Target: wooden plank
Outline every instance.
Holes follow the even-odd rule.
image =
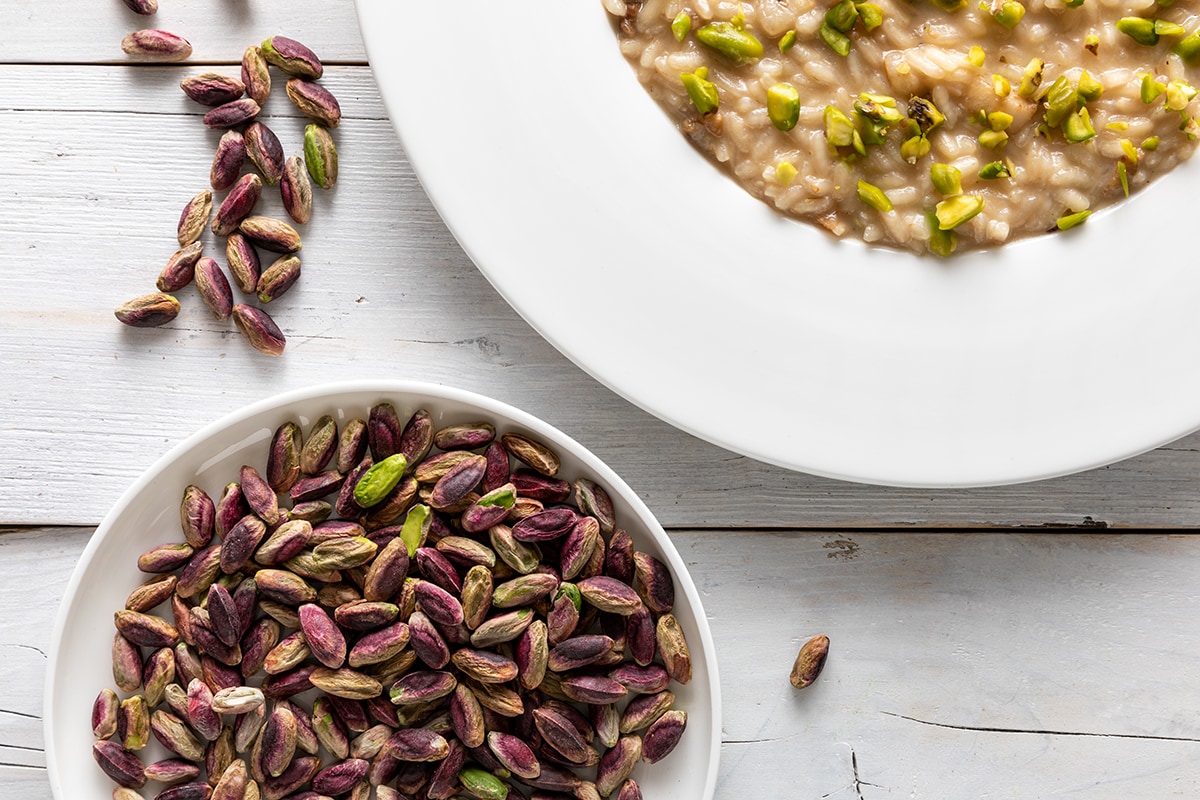
[[[173,250],[177,214],[188,197],[205,186],[216,135],[199,125],[199,110],[177,91],[180,68],[0,66],[0,134],[12,153],[0,207],[8,235],[0,238],[0,324],[0,361],[7,369],[0,396],[0,523],[96,524],[127,485],[160,455],[203,425],[256,399],[317,382],[376,375],[457,385],[508,401],[558,426],[598,454],[634,487],[668,527],[826,528],[1035,526],[1190,527],[1200,523],[1200,434],[1117,465],[1062,479],[997,489],[946,491],[885,489],[819,479],[759,464],[681,433],[622,400],[569,362],[511,310],[466,257],[425,195],[388,121],[368,68],[333,68],[326,81],[341,96],[348,120],[336,131],[343,167],[334,192],[318,193],[315,219],[305,229],[304,279],[273,307],[290,341],[289,353],[275,361],[251,352],[230,325],[212,320],[190,287],[178,293],[186,308],[176,323],[156,331],[125,329],[110,317],[114,306],[150,289],[161,265]],[[291,153],[299,147],[302,124],[282,96],[269,101],[266,117]],[[272,189],[263,208],[278,215],[280,204]]]
[[[119,46],[126,33],[143,28],[161,28],[185,37],[193,46],[192,63],[238,62],[245,48],[271,35],[282,34],[304,42],[324,60],[333,63],[366,63],[352,0],[290,0],[285,3],[265,3],[246,0],[162,0],[156,15],[144,18],[128,10],[120,0],[58,0],[54,2],[21,2],[19,10],[10,9],[0,30],[0,63],[35,63],[68,64],[113,62],[118,64],[131,63]]]
[[[1200,646],[1200,536],[1156,535],[867,533],[840,531],[780,533],[679,530],[671,533],[703,598],[717,648],[723,698],[722,762],[717,797],[880,798],[886,796],[1016,798],[1037,799],[1073,791],[1092,798],[1193,797],[1200,786],[1200,738],[1192,721],[1200,693],[1191,677]],[[57,598],[89,535],[89,529],[44,527],[0,535],[0,555],[14,580],[0,586],[0,643],[7,644],[6,658],[23,648],[45,650]],[[797,693],[786,679],[800,642],[822,631],[834,642],[825,672],[814,686]],[[43,677],[38,658],[5,675],[0,685],[0,706],[38,715]],[[0,778],[37,800],[50,797],[34,769],[2,768]],[[31,731],[0,713],[0,742],[22,742]]]

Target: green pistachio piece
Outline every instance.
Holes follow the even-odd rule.
[[[763,46],[758,39],[732,22],[712,22],[696,30],[696,38],[703,44],[714,50],[736,65],[762,57],[764,50]]]
[[[1012,115],[1002,111],[988,113],[986,120],[992,131],[1004,131],[1011,125],[1014,120]]]
[[[934,162],[930,168],[930,175],[934,188],[941,194],[945,196],[953,196],[961,193],[961,171],[952,165]]]
[[[915,135],[905,140],[901,146],[900,151],[901,157],[910,164],[914,164],[929,153],[931,147],[928,139],[921,135]]]
[[[1097,99],[1102,95],[1104,88],[1102,84],[1087,71],[1083,69],[1077,83],[1077,89],[1079,97],[1085,102],[1091,102]]]
[[[978,138],[981,146],[991,149],[996,149],[1004,145],[1007,141],[1009,137],[1006,131],[986,130],[981,133]]]
[[[407,460],[403,454],[397,453],[373,464],[362,476],[354,488],[354,500],[364,509],[373,507],[383,501],[401,479],[407,467]]]
[[[1146,151],[1152,151],[1156,150],[1160,142],[1159,136],[1152,136],[1145,139],[1141,144],[1141,148]]]
[[[1139,17],[1123,17],[1116,22],[1116,27],[1118,31],[1127,35],[1137,43],[1148,46],[1153,46],[1158,42],[1159,36],[1155,29],[1155,21]]]
[[[1123,161],[1118,161],[1117,168],[1118,178],[1123,190],[1124,195],[1127,199],[1130,193],[1129,189],[1128,174],[1126,166]]]
[[[491,773],[476,767],[469,767],[459,771],[458,778],[463,787],[474,797],[480,798],[480,800],[506,800],[508,793],[508,789],[501,780]]]
[[[1017,91],[1021,97],[1032,98],[1041,84],[1043,75],[1044,63],[1042,59],[1034,58],[1026,66],[1022,76],[1022,79]]]
[[[979,170],[979,178],[990,180],[990,179],[1007,178],[1011,177],[1009,170],[1005,163],[1000,161],[996,161],[985,165]]]
[[[930,100],[920,97],[912,97],[908,104],[908,118],[916,124],[920,133],[926,135],[945,121],[945,117]]]
[[[1097,56],[1099,47],[1100,41],[1098,36],[1094,34],[1090,34],[1085,37],[1084,49]]]
[[[853,121],[844,113],[833,106],[827,106],[824,111],[824,120],[827,139],[832,146],[839,147],[851,146],[853,142],[853,137],[856,132]]]
[[[942,200],[936,205],[934,213],[938,229],[944,231],[952,230],[973,218],[982,211],[984,204],[983,198],[978,195],[971,195],[962,194]]]
[[[889,124],[900,122],[904,117],[896,106],[896,100],[890,96],[865,93],[861,93],[855,103],[855,110],[860,114],[874,121]]]
[[[824,21],[828,26],[842,33],[850,33],[858,19],[859,12],[852,0],[841,0],[826,11]]]
[[[1142,100],[1146,104],[1150,104],[1166,89],[1166,85],[1156,80],[1155,76],[1150,73],[1143,73],[1141,77],[1140,95]]]
[[[1200,27],[1196,31],[1177,42],[1172,48],[1172,52],[1180,56],[1184,61],[1190,65],[1194,65],[1200,62]]]
[[[855,4],[859,17],[863,23],[865,30],[869,32],[880,26],[883,21],[883,13],[881,7],[873,3],[867,2]]]
[[[957,242],[957,234],[952,230],[942,230],[939,226],[939,221],[934,212],[930,211],[926,215],[930,230],[930,235],[928,246],[930,252],[940,257],[948,257],[954,252]]]
[[[951,12],[955,12],[967,6],[967,0],[932,0],[933,4],[944,11]]]
[[[786,53],[795,45],[797,38],[797,34],[794,29],[786,32],[779,41],[779,51],[782,53]]]
[[[1090,116],[1085,106],[1068,116],[1063,125],[1064,136],[1068,142],[1079,143],[1089,140],[1095,136],[1096,132],[1090,121]]]
[[[790,162],[785,160],[778,164],[775,171],[776,179],[781,185],[789,186],[798,174],[797,168]]]
[[[800,106],[798,90],[791,83],[778,83],[767,90],[767,107],[768,115],[775,127],[782,131],[788,131],[794,128],[799,118]]]
[[[992,13],[993,18],[1003,26],[1010,30],[1016,26],[1021,20],[1025,14],[1026,10],[1024,6],[1016,0],[1004,0]]]
[[[1197,89],[1183,80],[1171,80],[1166,86],[1166,99],[1163,107],[1171,111],[1181,111],[1196,97]]]
[[[835,52],[842,56],[847,56],[851,48],[851,41],[847,35],[831,27],[823,21],[819,29],[819,33],[823,41]]]
[[[410,558],[414,557],[416,550],[424,544],[427,538],[432,520],[429,506],[418,504],[409,509],[402,527],[400,537],[407,547]]]
[[[1045,123],[1051,127],[1059,127],[1068,115],[1075,111],[1078,103],[1078,94],[1076,89],[1065,75],[1060,75],[1050,86],[1047,90],[1044,97],[1045,113]]]
[[[673,20],[670,27],[675,38],[678,42],[683,42],[687,35],[691,31],[692,22],[691,15],[686,11],[681,11]]]
[[[1065,215],[1059,218],[1056,222],[1056,226],[1059,230],[1064,231],[1082,224],[1087,220],[1090,215],[1090,210],[1084,210],[1078,212]]]
[[[860,200],[871,207],[881,212],[889,212],[894,209],[894,205],[887,196],[880,188],[862,180],[857,180],[857,193]]]
[[[1164,20],[1159,19],[1154,21],[1154,33],[1160,36],[1182,36],[1186,33],[1186,29],[1182,25]]]
[[[719,96],[716,86],[707,79],[708,72],[707,67],[700,67],[693,73],[681,73],[680,77],[686,91],[693,104],[703,116],[715,112],[719,105]]]
[[[983,48],[977,45],[974,45],[968,50],[967,61],[977,67],[982,67],[986,60],[986,53]]]
[[[1084,4],[1085,0],[1064,0],[1065,5],[1071,8],[1076,8],[1080,7]]]

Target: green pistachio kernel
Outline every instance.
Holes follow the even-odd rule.
[[[458,779],[462,786],[474,797],[480,798],[480,800],[505,800],[508,796],[508,789],[500,779],[485,770],[474,767],[468,767],[459,772]]]
[[[859,12],[852,0],[841,0],[826,11],[824,19],[825,23],[835,30],[844,33],[850,33],[858,19]]]
[[[1085,37],[1084,49],[1097,56],[1100,42],[1099,37],[1094,34],[1090,34]]]
[[[980,133],[978,139],[981,146],[991,149],[996,149],[1003,146],[1007,141],[1009,137],[1006,131],[986,130]]]
[[[1097,99],[1103,94],[1104,88],[1100,81],[1093,77],[1087,70],[1082,70],[1077,83],[1077,89],[1079,97],[1085,102],[1091,102]]]
[[[1160,36],[1182,36],[1186,33],[1186,29],[1182,25],[1164,20],[1159,19],[1154,21],[1154,33]]]
[[[401,529],[400,537],[405,544],[409,554],[410,558],[415,557],[416,550],[426,542],[432,521],[430,509],[427,505],[419,504],[410,508],[407,513]]]
[[[1077,8],[1083,5],[1085,0],[1064,0],[1064,5],[1071,8]]]
[[[1073,143],[1081,143],[1094,137],[1096,132],[1090,120],[1090,116],[1085,106],[1069,115],[1063,125],[1064,136],[1067,141]]]
[[[993,74],[991,79],[994,94],[999,98],[1004,98],[1008,97],[1012,90],[1010,81],[1004,76],[997,74]]]
[[[825,107],[823,115],[827,139],[830,144],[836,147],[852,146],[853,136],[857,133],[853,122],[847,115],[832,105]]]
[[[362,508],[370,508],[382,502],[399,482],[407,467],[407,460],[403,454],[397,453],[373,464],[362,476],[354,488],[354,499]]]
[[[690,14],[686,11],[681,11],[673,20],[670,27],[675,38],[678,42],[683,42],[690,30],[692,25],[692,19]]]
[[[882,9],[878,5],[868,2],[854,3],[866,31],[870,32],[879,27],[883,22],[883,14]]]
[[[930,175],[933,186],[939,193],[945,196],[961,194],[961,171],[952,165],[935,162],[930,166]]]
[[[1185,114],[1183,114],[1179,129],[1189,140],[1195,140],[1200,137],[1200,124],[1193,118]]]
[[[847,56],[851,48],[851,42],[848,36],[830,26],[823,21],[819,29],[819,33],[822,39],[833,51],[842,56]]]
[[[1012,29],[1019,23],[1026,13],[1026,9],[1021,3],[1016,0],[1004,0],[995,9],[992,13],[993,18],[1003,26],[1008,29]]]
[[[1172,48],[1172,52],[1180,56],[1184,61],[1190,65],[1194,65],[1200,62],[1200,27],[1196,31],[1177,42]]]
[[[1156,150],[1160,142],[1159,136],[1152,136],[1145,139],[1141,144],[1141,148],[1146,151],[1152,151]]]
[[[1061,232],[1078,226],[1084,223],[1090,215],[1090,210],[1083,210],[1081,211],[1065,215],[1059,218],[1056,222],[1056,226]]]
[[[1047,89],[1044,96],[1045,114],[1045,123],[1052,127],[1059,127],[1069,114],[1076,110],[1078,99],[1078,94],[1076,89],[1065,75],[1060,75]]]
[[[794,128],[798,121],[800,110],[799,94],[797,90],[791,83],[777,83],[767,91],[767,106],[768,116],[777,129],[784,131],[788,131]]]
[[[881,212],[890,212],[894,210],[894,205],[887,196],[880,188],[862,180],[857,180],[857,193],[860,200],[869,206]]]
[[[979,178],[986,179],[1010,178],[1011,175],[1006,163],[999,161],[986,164],[979,170]]]
[[[1159,97],[1166,88],[1166,85],[1156,80],[1155,76],[1150,73],[1143,73],[1141,77],[1140,96],[1143,103],[1149,104]]]
[[[886,133],[890,125],[859,115],[859,131],[864,144],[870,146],[877,146],[886,143]]]
[[[921,134],[926,135],[945,121],[945,117],[930,100],[920,97],[912,97],[909,101],[907,110],[909,119],[915,122]]]
[[[926,217],[930,231],[928,246],[930,253],[940,257],[947,257],[953,254],[957,243],[957,234],[952,230],[942,230],[938,219],[933,211],[928,211]]]
[[[889,126],[903,120],[903,116],[897,108],[895,99],[889,96],[866,93],[861,93],[855,103],[855,110],[863,116],[874,122],[882,124],[884,131]]]
[[[775,171],[775,175],[777,182],[784,186],[789,186],[798,174],[796,167],[790,161],[784,160],[777,165]]]
[[[982,211],[984,204],[983,198],[978,195],[971,195],[962,194],[942,200],[936,205],[934,213],[936,217],[939,230],[952,230],[973,218]]]
[[[851,137],[851,146],[857,154],[864,157],[867,155],[866,144],[859,131],[856,127],[852,132]]]
[[[967,0],[931,0],[936,7],[948,12],[955,12],[967,6]]]
[[[993,131],[1004,131],[1013,123],[1014,119],[1012,115],[1002,111],[991,112],[987,116],[987,123]]]
[[[736,66],[761,57],[764,52],[763,46],[757,38],[733,22],[712,22],[696,30],[696,38],[703,44],[719,53]]]
[[[1032,98],[1035,94],[1042,81],[1044,66],[1043,60],[1039,58],[1033,58],[1024,69],[1021,81],[1017,91],[1019,96],[1027,98]]]
[[[786,32],[781,38],[779,42],[779,50],[782,54],[788,52],[795,44],[797,40],[797,33],[794,29]]]
[[[1128,122],[1123,120],[1118,120],[1107,123],[1105,126],[1106,129],[1120,132],[1127,130],[1130,126]]]
[[[905,140],[901,145],[900,152],[902,158],[910,164],[914,164],[930,152],[930,142],[924,136],[916,135]]]
[[[1132,142],[1128,139],[1121,139],[1119,143],[1126,160],[1131,164],[1136,165],[1139,159],[1139,155]]]
[[[1154,46],[1158,41],[1159,35],[1155,30],[1155,24],[1153,20],[1140,17],[1123,17],[1116,22],[1116,27],[1118,31],[1127,35],[1137,43],[1148,46]]]
[[[977,67],[981,67],[984,65],[986,58],[986,54],[983,48],[977,45],[974,45],[968,50],[967,61]]]
[[[719,105],[719,96],[716,86],[711,82],[707,80],[708,71],[707,67],[700,67],[693,73],[681,73],[680,78],[690,99],[698,111],[703,115],[715,112]]]
[[[1117,168],[1118,178],[1122,188],[1125,197],[1128,198],[1130,194],[1128,178],[1128,172],[1125,163],[1122,161],[1118,161]]]
[[[1164,108],[1171,111],[1181,111],[1196,97],[1197,89],[1183,80],[1171,80],[1166,86]]]

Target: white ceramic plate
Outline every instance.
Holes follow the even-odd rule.
[[[836,241],[809,226],[786,219],[742,191],[691,148],[641,87],[623,58],[599,0],[544,3],[533,9],[487,0],[421,4],[412,0],[356,0],[366,45],[384,99],[422,183],[468,254],[517,311],[567,356],[624,397],[686,431],[751,457],[797,470],[858,481],[931,487],[1000,484],[1060,475],[1120,460],[1200,428],[1200,316],[1193,308],[1200,282],[1190,237],[1198,219],[1190,196],[1200,176],[1199,158],[1075,231],[943,261]]]
[[[391,401],[403,419],[420,407],[428,409],[438,425],[488,419],[501,431],[525,432],[547,443],[561,455],[563,479],[589,476],[610,490],[619,522],[633,535],[637,547],[666,561],[674,575],[677,595],[676,614],[687,636],[693,658],[694,678],[687,686],[673,685],[678,707],[688,710],[688,727],[676,751],[656,766],[641,766],[633,773],[649,797],[659,800],[711,800],[715,788],[720,742],[720,706],[715,649],[697,591],[678,552],[637,494],[588,450],[547,424],[503,403],[460,390],[415,382],[376,381],[318,386],[268,399],[224,418],[199,431],[159,460],[124,494],[103,521],[81,557],[68,586],[56,622],[49,661],[45,705],[45,733],[48,773],[56,800],[109,797],[112,784],[91,759],[90,707],[101,688],[112,686],[110,652],[113,635],[112,613],[123,607],[128,592],[145,578],[136,568],[137,555],[158,544],[180,540],[178,505],[184,487],[194,482],[215,498],[244,462],[263,466],[270,437],[281,422],[296,419],[305,429],[322,414],[333,414],[340,424],[353,417],[364,417],[373,403]],[[148,763],[167,754],[156,742],[142,754]]]

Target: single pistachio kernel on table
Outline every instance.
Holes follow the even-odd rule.
[[[936,218],[939,230],[952,230],[973,218],[983,210],[984,200],[982,196],[976,195],[961,194],[942,200],[936,205],[934,213]]]
[[[1056,229],[1063,231],[1082,225],[1087,220],[1090,215],[1090,210],[1083,210],[1081,211],[1065,215],[1059,218],[1056,222]]]
[[[782,131],[792,130],[798,122],[800,110],[799,92],[791,83],[778,83],[767,90],[767,109],[769,118],[776,128]]]
[[[703,66],[696,69],[695,73],[681,73],[680,79],[691,101],[698,112],[702,115],[707,115],[715,112],[719,106],[719,95],[716,86],[708,80],[708,68]]]
[[[894,205],[881,188],[862,180],[857,180],[857,192],[858,196],[863,203],[879,211],[886,213],[894,210]]]
[[[690,31],[692,26],[692,19],[690,14],[686,11],[680,11],[673,20],[671,24],[671,29],[676,41],[682,43]]]
[[[805,689],[816,681],[823,669],[827,659],[830,643],[829,636],[819,635],[810,639],[802,646],[794,663],[789,678],[791,684],[798,689]]]
[[[330,132],[325,128],[316,124],[309,124],[305,126],[304,141],[304,157],[307,170],[313,181],[323,189],[331,189],[337,181],[338,173],[338,153]]]

